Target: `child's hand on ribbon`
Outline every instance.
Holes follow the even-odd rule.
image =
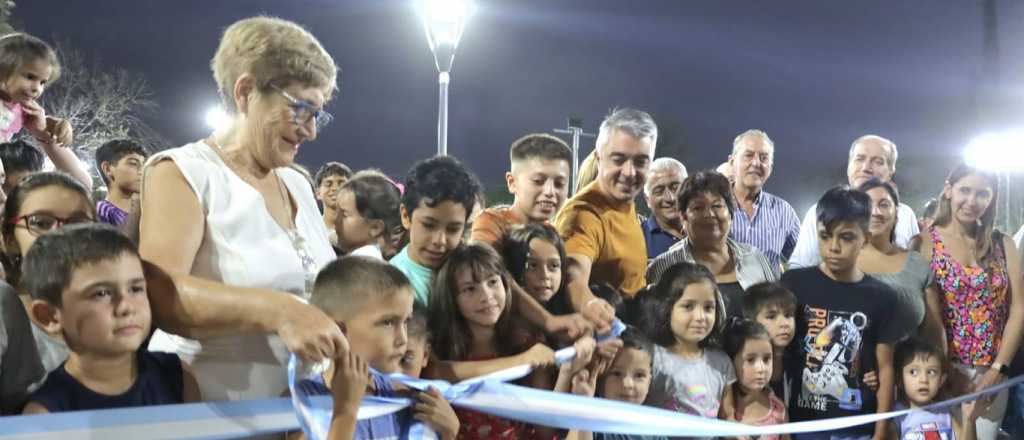
[[[962,424],[973,426],[985,409],[980,405],[978,400],[965,402],[961,404],[962,420]]]
[[[552,316],[545,326],[546,333],[556,335],[564,335],[571,339],[578,338],[588,333],[592,330],[590,323],[582,314],[576,313],[571,314]]]
[[[623,344],[622,340],[616,337],[609,338],[597,343],[596,350],[597,357],[606,359],[610,361],[614,359],[621,348]]]
[[[453,409],[437,388],[431,387],[425,391],[418,393],[416,397],[417,401],[414,407],[414,418],[426,424],[438,435],[441,440],[454,440],[459,432],[460,424],[458,419]]]
[[[872,370],[867,372],[864,376],[862,382],[869,388],[874,392],[878,392],[877,391],[879,387],[879,382],[878,377],[876,371]]]
[[[578,372],[572,377],[572,393],[580,396],[591,397],[595,396],[597,380],[611,364],[611,360],[604,358],[597,358],[589,367]]]
[[[335,415],[342,413],[356,414],[366,393],[369,382],[369,373],[368,364],[350,351],[344,353],[334,360],[334,369],[331,387],[334,403],[334,411]]]
[[[541,343],[537,343],[528,350],[519,355],[522,364],[527,364],[535,368],[553,365],[555,362],[554,352],[548,347]]]
[[[616,317],[615,310],[606,300],[596,297],[587,301],[580,312],[592,324],[594,328],[600,335],[610,330],[612,324]]]
[[[586,368],[591,361],[595,352],[597,345],[596,341],[591,337],[587,337],[581,338],[574,343],[576,354],[572,361],[568,363],[568,366],[570,374],[574,374]]]

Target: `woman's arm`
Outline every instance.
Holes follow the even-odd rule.
[[[1009,277],[1010,309],[1009,315],[1004,328],[1002,342],[994,362],[1006,366],[1010,365],[1019,347],[1024,331],[1024,279],[1022,279],[1020,256],[1011,238],[1005,235],[1000,235],[1003,240],[1002,244],[1006,258],[1006,266]],[[1006,378],[994,368],[987,371],[976,385],[975,390],[985,389],[1002,381]]]
[[[1003,334],[1003,340],[996,361],[1004,365],[1010,365],[1020,345],[1024,331],[1024,277],[1021,270],[1021,260],[1015,244],[1009,236],[1003,235],[1003,245],[1005,250],[1007,270],[1010,283],[1010,311]]]
[[[229,334],[260,333],[277,333],[290,350],[306,360],[319,361],[347,350],[347,342],[335,322],[319,310],[286,293],[265,289],[235,287],[189,275],[204,234],[204,214],[198,199],[175,164],[169,160],[150,166],[144,177],[140,231],[140,254],[145,263],[150,302],[155,324],[166,331],[188,337],[197,338]]]
[[[190,338],[196,338],[253,333],[277,333],[291,352],[306,360],[315,362],[333,357],[348,350],[347,341],[336,323],[316,307],[306,304],[291,294],[265,289],[235,287],[188,275],[170,275],[152,263],[143,261],[154,323],[161,329]]]
[[[953,414],[952,419],[954,431],[957,440],[977,440],[976,422],[979,416],[979,401],[966,402],[961,405],[961,411],[959,415]]]
[[[197,380],[191,367],[182,360],[183,386],[183,402],[186,403],[202,401],[201,394]]]
[[[922,330],[926,330],[925,337],[938,344],[945,354],[948,350],[948,343],[946,336],[943,307],[943,292],[939,286],[934,283],[925,288],[924,295],[926,310],[924,321],[921,325]],[[925,261],[931,261],[931,256],[933,249],[933,245],[926,232],[922,232],[913,238],[909,244],[911,251],[919,253]]]
[[[205,225],[205,215],[199,199],[176,164],[170,160],[164,160],[146,167],[141,196],[141,204],[139,250],[142,258],[157,265],[171,274],[187,274],[191,272],[194,261],[204,235]]]
[[[932,284],[925,288],[924,293],[924,298],[926,307],[924,319],[919,327],[919,333],[929,341],[942,349],[945,354],[947,347],[946,334],[944,326],[943,314],[942,293],[936,284]]]
[[[879,381],[879,388],[877,392],[877,413],[883,413],[891,410],[893,401],[895,377],[893,363],[894,350],[892,344],[884,343],[879,343],[876,347],[876,353]],[[888,421],[883,420],[876,423],[874,439],[884,439],[888,429]]]

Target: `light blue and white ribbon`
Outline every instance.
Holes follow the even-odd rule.
[[[326,440],[333,411],[333,402],[329,400],[314,400],[298,385],[301,380],[311,380],[323,382],[319,376],[325,369],[321,366],[306,366],[292,354],[288,364],[289,386],[299,423],[309,440]],[[401,374],[391,374],[386,377],[413,389],[424,391],[429,387],[437,389],[447,401],[457,406],[463,397],[477,394],[484,383],[500,383],[518,380],[530,374],[533,370],[532,365],[519,365],[454,384],[443,381],[412,378]],[[365,397],[357,416],[357,420],[363,420],[400,411],[414,404],[413,399],[390,399],[393,403],[386,406],[368,405],[368,401]],[[409,434],[410,438],[427,440],[437,438],[435,434],[424,424],[417,422],[411,428]],[[575,347],[571,346],[555,352],[554,357],[557,364],[568,362],[576,357]],[[598,338],[599,341],[619,336],[626,328],[625,324],[616,319],[608,334]]]
[[[454,405],[504,417],[561,428],[602,432],[683,436],[733,436],[828,431],[865,424],[909,413],[904,411],[756,427],[718,420],[701,418],[665,410],[620,402],[563,394],[489,381],[481,384],[470,395],[461,397]],[[244,437],[298,429],[298,421],[288,398],[234,402],[203,403],[9,417],[0,418],[0,440],[46,440],[126,438],[139,439],[216,439]],[[998,392],[1024,382],[1023,376],[1008,381],[987,390],[929,406],[929,410],[942,409]],[[366,398],[359,416],[393,412],[395,403],[387,399]],[[311,397],[312,405],[330,407],[331,396]]]
[[[414,389],[423,390],[430,386],[438,389],[455,406],[519,421],[558,428],[610,433],[691,437],[698,436],[730,436],[817,432],[842,429],[908,414],[911,410],[756,427],[732,422],[697,417],[667,410],[622,402],[528,388],[505,383],[525,376],[530,370],[521,366],[453,385],[446,382],[417,379],[397,374],[389,377]],[[330,423],[332,396],[311,396],[293,392],[291,399],[286,398],[233,402],[200,403],[0,418],[0,440],[31,439],[45,440],[129,438],[138,439],[209,439],[234,438],[294,430],[302,425],[311,436],[311,440],[325,438]],[[413,405],[412,399],[368,397],[364,399],[358,415],[360,420],[391,414]],[[995,393],[1024,382],[1023,375],[983,391],[931,405],[924,409],[939,410]],[[411,430],[410,439],[431,438],[432,432]],[[555,356],[563,362],[573,359],[574,352],[560,350]],[[297,363],[291,362],[289,370],[291,382],[303,376],[296,374]]]

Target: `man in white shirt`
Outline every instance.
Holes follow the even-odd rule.
[[[865,135],[854,141],[849,152],[847,174],[849,186],[856,188],[873,177],[889,183],[895,173],[898,151],[896,145],[891,141],[876,135]],[[810,208],[803,219],[798,241],[789,262],[790,268],[817,266],[821,261],[818,249],[817,214],[816,205]],[[901,202],[897,214],[897,223],[895,227],[895,244],[905,248],[911,239],[920,232],[916,216],[912,208]]]

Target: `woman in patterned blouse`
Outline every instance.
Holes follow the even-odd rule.
[[[948,354],[955,364],[973,383],[976,391],[990,387],[1006,379],[1006,373],[1020,343],[1024,329],[1024,291],[1020,287],[1022,282],[1019,255],[1011,237],[993,229],[998,203],[998,181],[995,175],[960,163],[948,176],[941,195],[939,210],[933,225],[915,239],[914,244],[930,262],[930,267],[942,293],[927,297],[929,316],[936,316],[945,330],[944,341]],[[995,438],[1006,409],[1007,393],[1004,391],[984,402],[989,409],[977,421],[978,438]]]

